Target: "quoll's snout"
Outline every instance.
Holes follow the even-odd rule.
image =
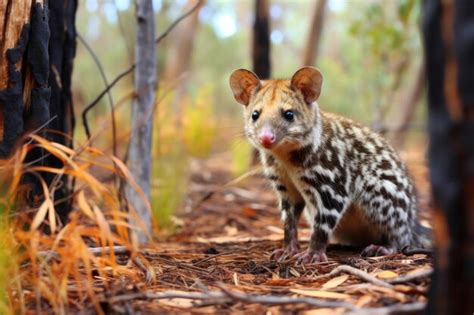
[[[268,149],[272,147],[276,140],[276,137],[274,132],[270,129],[263,129],[259,135],[259,140],[262,146]]]

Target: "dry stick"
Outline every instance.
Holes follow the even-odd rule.
[[[147,285],[150,285],[154,280],[154,273],[152,268],[151,267],[149,268],[141,261],[140,257],[136,257],[132,258],[133,263],[145,274],[145,281]]]
[[[105,254],[109,254],[113,251],[116,254],[122,255],[130,253],[130,249],[125,246],[108,246],[104,247],[94,247],[88,248],[89,252],[92,254],[96,255]],[[37,256],[42,257],[59,257],[58,253],[52,250],[48,250],[44,251],[37,252]]]
[[[104,70],[102,65],[98,57],[95,53],[92,48],[78,32],[76,35],[79,40],[83,45],[89,53],[93,59],[98,69],[103,81],[106,87],[109,84]],[[116,125],[114,105],[112,94],[109,89],[108,94],[109,105],[111,114],[112,126],[112,138],[113,144],[112,151],[114,156],[117,156],[117,147],[116,140],[117,142],[116,129]],[[86,130],[86,133],[90,134],[90,130]]]
[[[431,269],[421,270],[421,271],[391,279],[387,279],[386,281],[392,284],[404,283],[409,282],[415,280],[417,280],[428,277],[433,273],[433,269],[429,268]]]
[[[334,276],[335,276],[343,272],[351,274],[360,278],[375,285],[393,289],[392,285],[373,276],[372,276],[366,272],[356,268],[346,265],[341,265],[332,270],[331,272],[326,274],[315,277],[313,280],[318,279]]]
[[[82,114],[83,125],[86,131],[87,137],[89,140],[90,136],[90,131],[87,119],[87,114],[93,107],[97,105],[104,95],[109,92],[109,90],[113,87],[124,77],[129,74],[135,69],[136,65],[134,62],[129,68],[121,73],[108,85],[106,87],[83,111]],[[200,6],[202,1],[199,0],[196,5],[187,12],[178,18],[159,36],[155,40],[155,44],[157,44],[163,39],[184,19],[190,15]]]

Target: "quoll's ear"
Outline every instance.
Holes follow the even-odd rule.
[[[245,69],[239,69],[234,71],[231,75],[229,80],[230,86],[234,95],[234,98],[240,103],[248,106],[251,94],[256,88],[260,88],[261,83],[257,75],[250,71]]]
[[[303,95],[305,100],[308,104],[313,102],[317,100],[320,95],[323,78],[321,73],[317,68],[307,66],[302,68],[295,72],[291,79],[291,86],[293,89],[301,91]]]

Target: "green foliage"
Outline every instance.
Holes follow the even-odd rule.
[[[252,159],[253,151],[253,147],[248,143],[247,139],[237,138],[231,141],[232,168],[232,174],[237,177],[243,174],[248,171]]]

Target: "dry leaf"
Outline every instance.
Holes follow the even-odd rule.
[[[407,271],[407,275],[411,275],[420,273],[424,272],[428,270],[432,270],[431,266],[425,265],[424,266],[417,268],[408,272]]]
[[[294,281],[290,279],[271,279],[267,281],[266,280],[265,285],[274,286],[285,286],[289,285]]]
[[[373,300],[373,297],[371,295],[365,294],[367,295],[364,295],[356,302],[356,306],[361,307],[363,307],[369,303]]]
[[[413,287],[406,285],[399,284],[394,286],[395,290],[400,291],[398,292],[409,293],[415,291],[416,291]]]
[[[324,291],[305,289],[290,289],[291,292],[302,295],[313,297],[323,298],[334,299],[349,299],[351,296],[347,294],[332,292],[328,291]]]
[[[330,289],[335,288],[344,282],[349,278],[349,275],[342,275],[331,279],[324,284],[323,283],[322,288],[326,289]]]
[[[256,211],[253,208],[249,207],[242,207],[241,210],[244,216],[250,218],[255,218],[257,215]]]
[[[375,276],[381,279],[388,279],[396,277],[398,277],[398,274],[393,271],[389,270],[383,270],[385,271],[378,272]]]
[[[344,311],[344,309],[339,308],[335,309],[329,308],[318,308],[320,309],[316,309],[304,311],[301,313],[304,315],[335,315],[342,314]]]
[[[234,284],[237,286],[239,286],[239,279],[237,273],[234,272],[233,277]]]
[[[190,308],[194,306],[194,300],[185,298],[173,298],[171,299],[163,299],[159,300],[159,303],[162,304],[173,307],[186,308]]]

